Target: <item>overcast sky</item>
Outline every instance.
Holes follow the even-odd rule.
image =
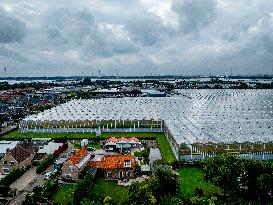
[[[228,75],[232,74],[273,74],[273,0],[267,0],[114,0],[0,0],[0,60],[1,76],[19,76],[92,75],[98,75],[98,70],[101,69],[101,74],[108,75],[116,74],[117,68],[119,75],[154,75],[175,74],[190,75],[199,74],[203,75],[210,74]],[[8,67],[5,74],[3,67]]]

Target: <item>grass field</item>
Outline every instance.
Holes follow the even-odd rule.
[[[101,178],[100,178],[96,180],[92,188],[91,192],[96,194],[106,196],[104,197],[109,196],[115,201],[120,202],[124,201],[127,197],[128,191],[128,187],[120,186],[117,185],[117,181],[108,181]]]
[[[221,192],[220,188],[210,183],[207,183],[204,178],[204,173],[202,169],[198,168],[180,168],[179,170],[180,180],[180,184],[181,194],[186,198],[190,198],[194,196],[194,191],[196,187],[202,188],[204,192],[204,196],[205,196],[209,197],[215,194],[220,194]]]
[[[74,184],[61,184],[63,185],[59,186],[57,190],[53,193],[52,197],[51,197],[54,203],[54,204],[63,205],[71,204],[72,201],[73,203],[73,195],[76,185]]]
[[[158,144],[164,161],[170,164],[174,162],[176,159],[167,140],[165,135],[162,133],[102,133],[101,136],[97,137],[94,133],[21,133],[19,130],[12,132],[1,137],[1,139],[21,139],[40,138],[44,138],[65,139],[81,139],[86,138],[92,140],[99,140],[111,137],[113,136],[118,137],[136,137],[140,139],[156,139]]]

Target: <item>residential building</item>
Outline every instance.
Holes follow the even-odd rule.
[[[31,165],[33,157],[34,157],[35,151],[31,145],[27,143],[22,143],[24,144],[19,144],[15,147],[12,149],[7,149],[6,153],[2,159],[0,161],[0,170],[2,174],[7,174],[15,170],[16,169],[23,169],[30,165]]]
[[[65,143],[61,143],[49,142],[49,143],[45,145],[37,151],[33,160],[36,163],[38,163],[42,161],[49,155],[55,155],[53,156],[58,157],[66,148],[67,147]]]
[[[16,147],[16,145],[20,142],[18,141],[0,141],[0,159],[4,157],[6,153],[6,152],[8,149],[12,149]]]
[[[88,152],[86,148],[83,147],[79,149],[79,151],[75,154],[71,155],[69,159],[64,162],[62,169],[62,175],[61,173],[62,178],[66,179],[67,180],[71,180],[78,181],[79,177],[79,175],[83,170],[87,164],[91,157],[91,152]]]
[[[88,166],[94,168],[98,169],[98,171],[102,171],[104,174],[105,179],[112,180],[126,179],[130,179],[135,177],[135,173],[134,173],[136,165],[136,161],[134,156],[130,155],[107,155],[97,159],[93,159],[89,161]]]
[[[133,148],[138,148],[141,143],[140,142],[137,138],[131,137],[133,138],[127,138],[123,137],[119,138],[112,137],[107,139],[104,142],[104,147],[106,151],[112,151],[116,152],[129,151]]]

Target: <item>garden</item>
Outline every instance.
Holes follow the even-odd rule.
[[[22,133],[18,130],[7,134],[1,137],[1,139],[21,139],[42,138],[50,138],[58,140],[62,140],[77,139],[77,140],[84,139],[88,139],[94,141],[98,140],[97,141],[108,138],[114,136],[118,138],[121,137],[127,137],[125,138],[135,137],[139,139],[156,139],[163,159],[166,163],[171,164],[175,162],[176,160],[175,156],[173,153],[169,143],[166,137],[163,133],[102,133],[101,136],[96,136],[95,133]]]

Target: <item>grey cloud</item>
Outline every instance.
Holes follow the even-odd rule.
[[[159,17],[156,16],[148,13],[137,13],[139,14],[133,16],[129,19],[128,20],[126,24],[126,27],[129,32],[131,36],[133,41],[141,43],[144,46],[151,46],[162,39],[164,34],[165,34],[165,28],[163,27]]]
[[[66,0],[55,1],[51,0],[27,0],[23,1],[15,0],[1,0],[0,5],[9,11],[0,10],[0,33],[6,31],[5,36],[9,36],[4,40],[0,38],[0,61],[8,65],[14,66],[14,75],[42,75],[44,66],[51,67],[47,75],[57,75],[80,74],[81,67],[87,67],[86,74],[97,73],[98,67],[105,74],[113,74],[111,68],[114,64],[118,68],[121,74],[150,74],[151,72],[159,74],[170,74],[170,68],[176,68],[176,74],[225,74],[233,68],[234,74],[239,73],[245,74],[254,73],[272,72],[273,60],[273,34],[272,1],[258,1],[230,0],[175,0],[171,1],[159,0],[142,1],[102,0],[87,1],[83,0],[74,1]],[[171,20],[170,26],[163,19]]]
[[[263,70],[266,70],[271,67],[273,60],[273,13],[269,13],[258,19],[255,23],[248,27],[245,31],[240,33],[239,40],[238,38],[237,44],[239,44],[239,50],[237,54],[237,57],[245,60],[241,60],[246,64],[248,64],[247,61],[251,61],[255,65],[256,69],[259,68]]]
[[[17,61],[24,62],[28,60],[18,52],[16,51],[14,51],[8,48],[4,45],[0,45],[0,56],[2,56],[2,57],[11,59],[13,61]]]
[[[216,2],[213,0],[175,0],[173,4],[172,9],[178,14],[180,23],[180,26],[184,33],[198,32],[198,31],[204,27],[209,25],[213,20],[215,18],[216,12]]]
[[[24,37],[26,33],[26,27],[24,23],[18,19],[8,14],[5,10],[0,7],[0,43],[6,43],[21,42]]]
[[[45,21],[45,26],[48,39],[52,44],[54,46],[58,45],[60,49],[66,50],[72,48],[80,51],[83,59],[90,58],[93,54],[94,56],[109,57],[118,54],[134,52],[138,49],[129,40],[118,36],[108,28],[102,24],[100,25],[96,22],[94,17],[90,11],[86,9],[75,10],[73,9],[66,8],[64,9],[59,9],[55,11],[50,14],[50,18]]]

